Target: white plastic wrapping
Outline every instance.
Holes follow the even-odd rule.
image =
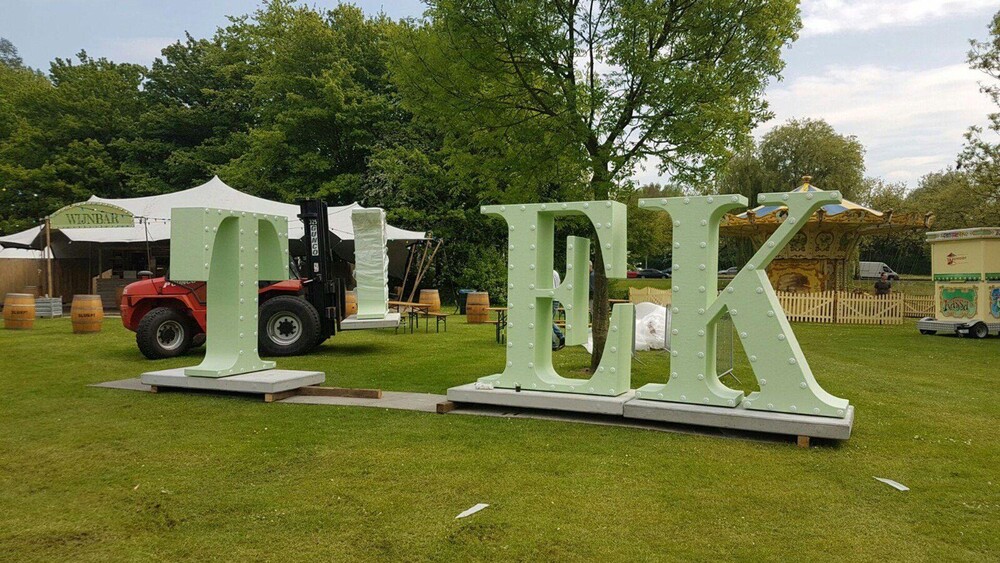
[[[377,319],[384,318],[388,312],[388,259],[386,247],[387,235],[385,212],[379,208],[352,210],[352,219],[355,241],[355,273],[358,310],[357,319]]]
[[[670,339],[671,311],[667,308],[653,303],[643,302],[635,305],[636,324],[635,331],[635,351],[662,350],[670,350]],[[590,333],[584,347],[591,354],[593,346],[593,337]]]

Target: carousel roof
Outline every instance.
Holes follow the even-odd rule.
[[[933,213],[895,213],[891,210],[882,212],[845,199],[839,203],[824,205],[810,217],[807,224],[825,224],[857,229],[862,232],[929,228],[933,220]],[[776,229],[783,222],[787,215],[787,207],[782,205],[762,205],[739,214],[727,214],[721,225],[722,235],[743,236]],[[820,190],[805,179],[804,183],[794,191],[799,192],[815,192]]]

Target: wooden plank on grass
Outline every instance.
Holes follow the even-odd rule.
[[[299,389],[294,389],[275,393],[264,393],[264,402],[269,403],[282,400],[290,397],[299,394]]]
[[[300,395],[313,396],[342,397],[353,398],[382,399],[382,391],[379,389],[364,389],[312,386],[299,388],[298,392]]]

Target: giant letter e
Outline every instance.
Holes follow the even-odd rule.
[[[580,345],[586,341],[588,332],[588,309],[590,240],[573,236],[567,238],[566,276],[557,288],[553,286],[554,219],[559,216],[584,215],[594,225],[605,264],[595,264],[594,268],[603,268],[609,278],[624,278],[626,273],[626,207],[622,203],[609,201],[558,203],[484,206],[481,212],[501,216],[507,221],[509,231],[508,254],[508,334],[506,367],[502,373],[481,378],[480,382],[503,388],[613,396],[621,395],[630,391],[631,353],[634,331],[634,312],[632,304],[616,304],[613,309],[608,337],[598,370],[589,380],[566,378],[556,373],[552,363],[553,301],[561,302],[566,314],[565,341],[566,345]]]

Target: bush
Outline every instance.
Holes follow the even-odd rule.
[[[495,247],[479,247],[480,252],[470,254],[469,259],[456,280],[462,288],[469,288],[489,292],[492,303],[496,304],[505,303],[507,296],[507,275],[506,266],[507,260],[505,255]]]

